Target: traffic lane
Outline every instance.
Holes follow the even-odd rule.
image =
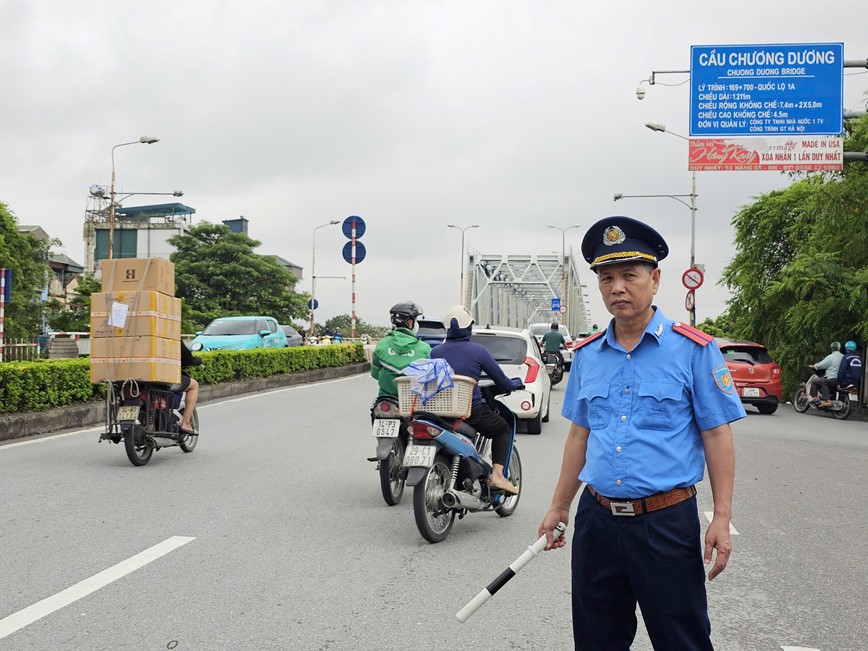
[[[868,495],[864,480],[868,451],[868,438],[864,434],[864,423],[830,420],[824,430],[819,430],[814,420],[783,406],[774,416],[750,414],[736,425],[737,478],[735,488],[734,521],[741,535],[735,540],[733,557],[724,575],[733,590],[722,591],[725,607],[716,625],[745,640],[746,648],[770,648],[773,642],[828,649],[863,649],[868,633],[864,618],[856,615],[864,611],[864,586],[868,575],[860,561],[868,552],[864,534],[868,518],[853,505],[862,503]]]
[[[374,448],[367,411],[372,396],[370,383],[354,379],[339,387],[322,385],[315,391],[286,392],[202,409],[202,440],[192,456],[164,449],[144,469],[130,467],[120,446],[96,446],[93,433],[5,451],[3,461],[19,472],[4,473],[3,488],[19,485],[20,514],[34,513],[30,529],[15,527],[22,537],[7,544],[24,551],[17,564],[3,567],[13,579],[15,599],[0,595],[3,616],[75,583],[171,535],[197,536],[195,542],[9,637],[40,648],[67,639],[67,649],[85,645],[101,648],[126,648],[182,640],[200,646],[272,644],[276,640],[306,648],[333,640],[338,645],[378,639],[384,630],[408,630],[409,638],[382,640],[377,648],[403,648],[408,639],[424,645],[435,639],[488,640],[489,634],[467,624],[458,632],[453,613],[530,544],[550,491],[535,505],[528,489],[515,516],[504,520],[493,514],[476,514],[458,523],[448,542],[433,547],[421,539],[414,525],[409,493],[399,507],[387,508],[380,498],[374,465],[365,460]],[[494,603],[486,608],[515,639],[551,633],[516,622],[516,611],[528,614],[518,578],[510,587],[513,610],[503,613]],[[77,514],[66,508],[73,500],[52,507],[44,501],[40,485],[52,474],[76,496]],[[540,619],[552,611],[547,602],[550,586],[526,583],[539,589],[529,601],[540,605]],[[524,446],[525,465],[533,466],[531,446]],[[567,571],[553,574],[566,591]],[[32,566],[44,569],[42,580],[33,581]],[[55,531],[69,531],[61,545],[53,536]],[[532,444],[546,438],[527,437]],[[490,566],[479,560],[492,556]]]

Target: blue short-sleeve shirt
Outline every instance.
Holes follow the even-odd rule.
[[[566,389],[562,414],[567,419],[590,430],[584,467],[579,477],[604,496],[619,498],[637,498],[694,484],[703,479],[705,458],[701,432],[744,417],[745,413],[720,351],[714,342],[702,345],[673,330],[674,321],[667,319],[657,307],[637,347],[628,353],[615,340],[613,327],[605,335],[576,351]]]

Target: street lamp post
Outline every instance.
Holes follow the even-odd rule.
[[[480,225],[475,224],[464,227],[462,227],[452,224],[447,224],[448,227],[457,229],[461,231],[461,257],[460,261],[461,265],[460,272],[460,291],[459,296],[460,298],[459,303],[463,306],[465,303],[464,269],[465,265],[464,255],[465,247],[465,231],[469,229],[478,228]]]
[[[662,197],[674,199],[691,210],[691,233],[690,256],[689,269],[695,268],[695,256],[696,206],[696,173],[692,170],[691,177],[691,190],[690,194],[665,194],[643,195],[627,195],[619,193],[615,194],[613,198],[616,201],[625,198],[658,198]],[[646,123],[646,127],[654,131],[664,132],[683,139],[689,141],[689,139],[681,135],[667,130],[665,125],[654,123]],[[696,306],[694,300],[693,305],[689,312],[691,326],[696,326]],[[683,201],[682,198],[690,198],[690,203]]]
[[[109,218],[108,255],[108,259],[113,259],[113,237],[115,217],[115,169],[114,150],[119,147],[136,144],[152,144],[158,142],[159,138],[151,136],[142,136],[139,140],[125,143],[118,144],[112,147],[111,151],[112,169],[110,195]]]
[[[581,224],[577,224],[566,227],[561,227],[553,225],[548,225],[546,227],[562,231],[562,250],[561,261],[562,271],[561,294],[561,300],[563,301],[568,313],[570,309],[568,298],[566,295],[566,285],[565,281],[566,277],[565,242],[565,237],[566,231],[575,228],[579,228]]]
[[[307,336],[311,337],[314,335],[315,319],[315,287],[316,283],[315,266],[315,245],[316,231],[325,227],[339,224],[340,220],[332,220],[327,223],[316,227],[313,230],[312,264],[311,265],[311,288],[310,311],[310,329]]]

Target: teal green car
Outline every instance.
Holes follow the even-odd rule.
[[[287,346],[286,335],[283,329],[279,327],[277,320],[272,317],[262,316],[240,316],[214,319],[203,331],[197,332],[189,347],[191,351],[198,352],[220,350],[239,350],[261,348],[282,348]]]

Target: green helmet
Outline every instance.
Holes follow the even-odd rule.
[[[831,350],[834,351],[840,351],[840,343],[837,341],[833,341],[830,346]]]

